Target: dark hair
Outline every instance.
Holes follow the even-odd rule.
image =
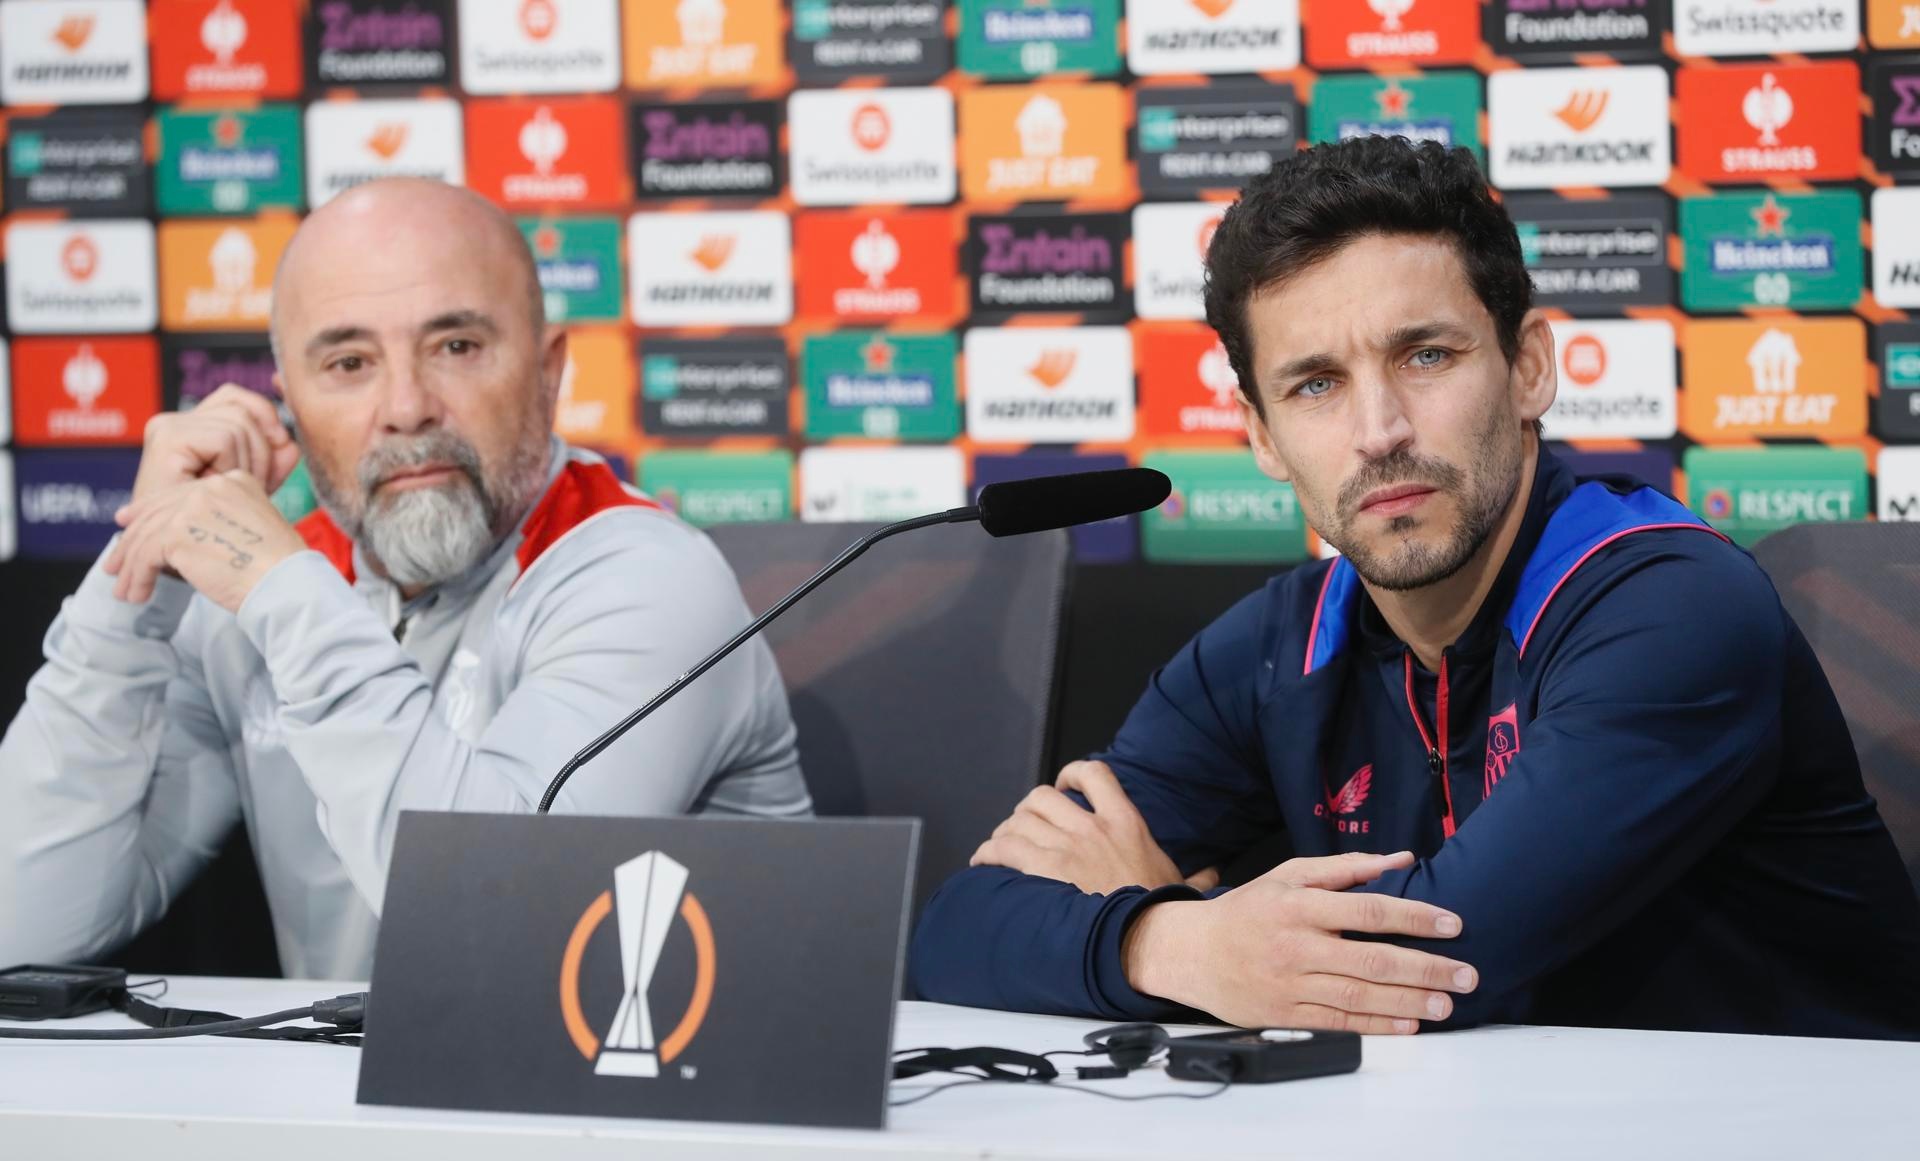
[[[1207,320],[1218,333],[1243,392],[1259,413],[1264,414],[1252,363],[1245,308],[1251,298],[1326,259],[1357,238],[1370,234],[1446,236],[1453,241],[1474,292],[1493,318],[1498,344],[1510,363],[1518,351],[1521,323],[1532,304],[1532,289],[1515,228],[1505,209],[1495,200],[1471,153],[1462,147],[1449,150],[1434,142],[1412,143],[1405,138],[1367,136],[1318,145],[1288,158],[1249,184],[1223,218],[1208,247],[1205,300]]]

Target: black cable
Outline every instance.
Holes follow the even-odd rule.
[[[289,1009],[264,1016],[212,1023],[166,1028],[104,1029],[0,1029],[0,1038],[52,1040],[130,1040],[179,1038],[242,1031],[308,1018],[312,1013],[311,1006]]]
[[[168,1039],[207,1035],[226,1035],[309,1018],[327,1024],[347,1026],[347,1030],[354,1031],[365,1021],[366,993],[350,993],[300,1007],[251,1018],[158,1028],[112,1029],[0,1029],[0,1039],[72,1041],[118,1041]]]
[[[1222,1094],[1233,1084],[1230,1075],[1213,1068],[1213,1077],[1217,1082],[1217,1087],[1203,1093],[1181,1092],[1166,1092],[1132,1095],[1109,1092],[1081,1085],[1057,1082],[1043,1082],[1040,1087],[1076,1092],[1122,1102],[1135,1102],[1165,1099],[1207,1100]],[[949,1089],[970,1085],[996,1083],[989,1078],[968,1078],[945,1083],[903,1099],[889,1101],[889,1107],[902,1107],[920,1102]],[[1047,1055],[1077,1053],[1083,1055],[1094,1054],[1078,1050],[1061,1050]]]

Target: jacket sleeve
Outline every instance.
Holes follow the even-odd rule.
[[[1777,768],[1787,634],[1785,616],[1769,581],[1752,561],[1701,534],[1696,542],[1636,551],[1641,558],[1611,575],[1580,600],[1544,662],[1537,712],[1503,781],[1432,857],[1360,888],[1428,902],[1460,914],[1465,931],[1452,940],[1391,940],[1470,962],[1482,975],[1478,991],[1458,1001],[1448,1027],[1499,1019],[1511,999],[1621,925],[1713,848],[1770,788]]]
[[[1184,875],[1224,860],[1281,825],[1261,752],[1257,723],[1262,617],[1270,589],[1243,600],[1193,639],[1152,680],[1107,751],[1093,756],[1108,763],[1154,835]],[[975,867],[954,874],[928,902],[911,946],[910,973],[914,988],[925,999],[966,1005],[1100,1018],[1168,1019],[1183,1009],[1135,991],[1127,984],[1121,964],[1121,940],[1129,920],[1143,906],[1171,898],[1198,898],[1189,887],[1129,888],[1104,896],[1086,894],[1069,884],[995,867]]]
[[[237,623],[265,659],[279,702],[278,718],[287,746],[318,802],[319,827],[371,909],[380,910],[397,817],[406,810],[531,813],[554,773],[581,747],[629,713],[747,622],[747,609],[730,568],[705,536],[659,513],[636,511],[574,538],[539,561],[538,588],[511,598],[531,602],[495,632],[522,632],[512,690],[478,738],[468,742],[435,710],[433,685],[378,617],[317,552],[300,552],[274,568],[241,605]],[[765,643],[751,641],[580,771],[556,800],[555,810],[614,815],[669,815],[689,812],[716,772],[753,762],[792,761],[793,728],[777,670]],[[808,813],[805,795],[766,806],[769,812]]]
[[[95,565],[44,636],[44,663],[28,684],[24,703],[0,746],[0,962],[88,962],[110,952],[163,914],[174,897],[214,855],[239,817],[238,795],[226,737],[211,707],[193,648],[186,641],[192,590],[181,581],[163,577],[148,603],[133,606],[113,597],[114,579]]]

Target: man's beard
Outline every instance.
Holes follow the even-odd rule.
[[[1520,479],[1521,465],[1517,454],[1507,463],[1511,447],[1506,426],[1492,416],[1474,450],[1474,469],[1470,475],[1451,463],[1403,449],[1366,464],[1342,485],[1336,507],[1336,523],[1321,536],[1344,554],[1363,580],[1385,591],[1407,591],[1435,584],[1457,574],[1478,552],[1504,517]],[[1460,515],[1447,539],[1438,545],[1396,537],[1416,527],[1417,517],[1397,516],[1387,522],[1388,547],[1378,550],[1359,543],[1352,533],[1363,500],[1376,489],[1401,484],[1419,484],[1454,499]]]
[[[405,588],[425,588],[457,577],[480,562],[504,534],[503,520],[518,517],[545,479],[546,438],[523,440],[499,473],[486,473],[475,447],[454,433],[441,428],[417,439],[392,438],[376,446],[359,464],[355,492],[345,496],[314,459],[308,464],[317,499],[346,535],[360,545],[392,581]],[[449,466],[457,473],[446,483],[410,487],[382,495],[375,490],[393,474],[431,464]]]

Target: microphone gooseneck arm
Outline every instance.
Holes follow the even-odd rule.
[[[764,612],[724,644],[578,752],[556,774],[541,797],[536,813],[547,814],[562,787],[579,768],[590,762],[641,721],[771,623],[809,593],[878,542],[896,534],[939,524],[968,522],[980,519],[980,508],[974,504],[884,525],[856,541],[827,565]]]

